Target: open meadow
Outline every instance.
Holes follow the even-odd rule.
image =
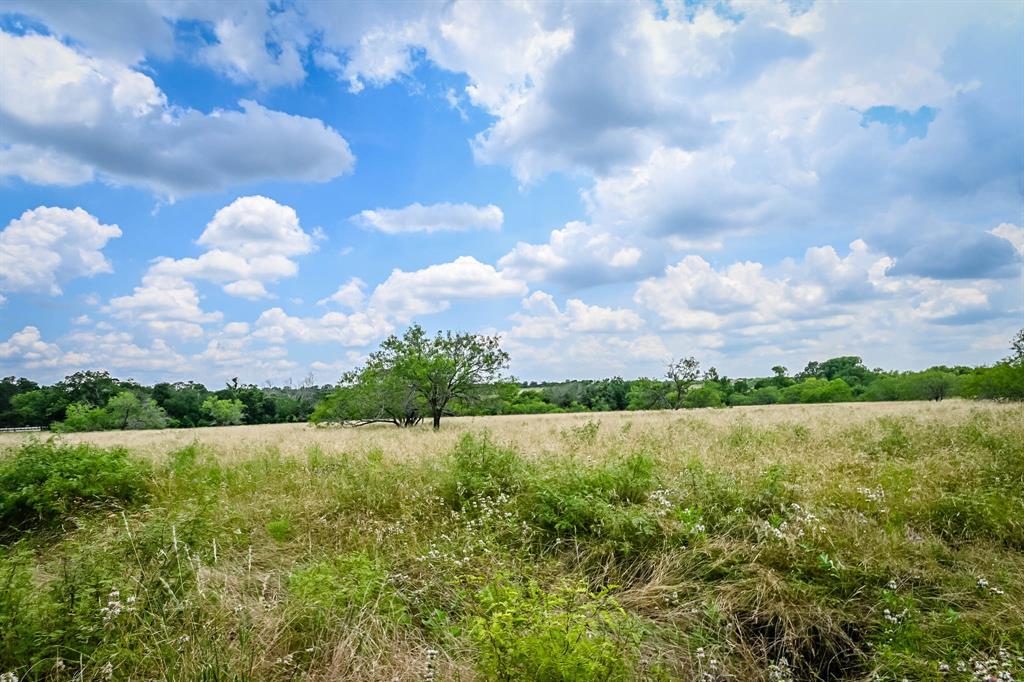
[[[1024,411],[1020,405],[948,400],[943,402],[868,403],[445,419],[440,430],[375,425],[345,429],[295,424],[68,434],[49,444],[38,434],[0,434],[0,670],[24,679],[383,680],[1008,680],[1024,678]]]

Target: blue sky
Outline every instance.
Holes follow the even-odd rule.
[[[525,379],[658,375],[669,358],[692,354],[728,375],[763,375],[780,362],[796,371],[810,360],[857,353],[871,366],[905,369],[997,361],[1024,320],[1022,198],[1024,171],[1023,7],[1018,3],[536,3],[77,3],[6,2],[0,28],[0,372],[51,381],[78,369],[99,368],[145,381],[197,378],[213,386],[235,376],[250,382],[334,381],[386,336],[410,325],[502,334],[515,375]]]

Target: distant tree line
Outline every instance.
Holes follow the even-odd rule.
[[[144,386],[130,379],[119,379],[104,371],[79,371],[50,386],[45,386],[24,378],[7,377],[0,380],[0,427],[38,426],[59,431],[123,430],[307,421],[317,403],[335,387],[315,386],[310,377],[298,387],[288,386],[278,387],[241,384],[236,379],[215,392],[196,382],[158,383],[152,386]]]
[[[703,371],[697,358],[686,357],[670,362],[663,377],[627,380],[620,377],[597,380],[570,380],[559,382],[521,382],[498,378],[488,383],[469,383],[438,408],[427,404],[431,383],[413,378],[400,366],[425,361],[421,345],[426,337],[414,326],[404,341],[392,336],[382,347],[390,360],[382,363],[379,350],[364,367],[346,374],[336,390],[329,394],[310,416],[313,423],[363,424],[382,421],[400,426],[413,426],[429,412],[437,423],[442,415],[485,415],[698,408],[793,403],[830,403],[860,401],[939,400],[952,397],[1024,401],[1024,329],[1011,342],[1011,356],[991,367],[937,366],[922,371],[902,372],[867,368],[858,356],[843,356],[809,363],[793,376],[785,366],[773,366],[771,376],[733,379],[719,374],[714,366]],[[457,335],[463,339],[486,339],[496,350],[497,338]],[[447,375],[425,373],[439,383]]]
[[[416,324],[402,335],[388,337],[362,366],[345,374],[337,385],[316,386],[310,377],[298,387],[255,386],[234,380],[215,392],[196,382],[159,383],[149,387],[99,371],[79,371],[48,387],[23,378],[7,377],[0,381],[0,427],[38,426],[61,431],[74,431],[303,422],[357,425],[381,422],[410,427],[428,418],[436,429],[443,416],[674,409],[797,403],[829,403],[863,401],[940,400],[950,397],[1024,401],[1024,329],[1012,339],[1010,356],[990,367],[936,366],[922,371],[902,372],[867,368],[857,355],[810,362],[795,375],[782,365],[773,366],[771,376],[728,378],[712,367],[702,370],[699,360],[687,356],[669,363],[663,376],[654,378],[518,382],[501,374],[510,360],[498,337],[448,332],[430,337]]]

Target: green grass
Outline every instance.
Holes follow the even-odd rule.
[[[798,423],[711,425],[691,416],[674,420],[667,434],[623,432],[597,453],[597,421],[561,433],[562,456],[535,456],[483,434],[466,434],[448,455],[399,461],[372,450],[362,454],[310,451],[304,460],[265,453],[227,465],[213,451],[192,445],[154,464],[142,464],[124,451],[36,442],[0,458],[0,610],[0,673],[13,672],[21,679],[328,680],[689,680],[974,679],[976,665],[1020,679],[1024,669],[1024,427],[1012,413],[978,413],[955,423],[888,417],[833,432]]]

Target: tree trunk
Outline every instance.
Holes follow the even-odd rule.
[[[441,414],[440,412],[435,412],[433,415],[433,430],[437,431],[440,428]]]

